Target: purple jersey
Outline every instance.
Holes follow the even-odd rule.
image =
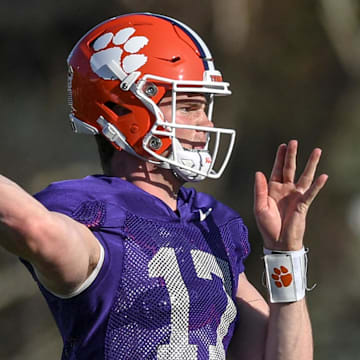
[[[64,346],[62,359],[95,360],[142,359],[182,360],[225,359],[225,354],[233,332],[237,316],[234,302],[239,274],[244,271],[243,261],[249,253],[247,230],[238,214],[208,195],[184,187],[179,191],[177,212],[172,211],[165,203],[132,184],[118,178],[101,176],[90,176],[80,180],[72,180],[54,183],[35,196],[50,210],[63,213],[88,226],[100,242],[105,254],[103,263],[94,281],[81,294],[68,298],[61,298],[49,292],[39,283],[40,288],[48,303],[62,335]],[[31,266],[27,265],[36,280],[36,276]]]

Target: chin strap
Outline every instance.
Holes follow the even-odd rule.
[[[197,170],[202,171],[205,175],[209,171],[211,163],[211,157],[210,153],[206,150],[191,150],[183,148],[180,143],[176,138],[173,138],[173,151],[171,155],[171,160],[175,160],[179,164],[181,164],[189,168],[193,168]],[[170,167],[175,175],[179,178],[185,181],[190,182],[198,182],[204,180],[207,176],[200,174],[198,174],[189,170],[182,168],[179,166],[170,164]]]
[[[275,303],[295,302],[300,300],[305,297],[305,290],[312,290],[316,285],[309,289],[307,286],[307,265],[308,261],[307,257],[308,249],[303,248],[297,251],[281,251],[271,250],[264,248],[265,278],[265,284],[268,289],[270,298],[270,302]]]

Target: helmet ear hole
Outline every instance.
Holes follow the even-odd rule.
[[[104,105],[116,114],[116,115],[121,116],[126,115],[132,112],[128,109],[120,105],[110,101],[109,101],[104,104]]]

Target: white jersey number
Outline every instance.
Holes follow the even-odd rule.
[[[164,279],[169,295],[171,306],[171,331],[169,344],[161,345],[158,348],[157,358],[160,360],[178,360],[182,359],[193,360],[197,360],[197,345],[189,344],[189,336],[188,332],[190,303],[188,291],[182,277],[174,248],[162,247],[159,250],[149,263],[149,277],[160,277]],[[213,280],[213,274],[222,279],[223,289],[227,297],[227,306],[221,318],[217,331],[217,340],[215,345],[210,345],[209,350],[209,360],[215,360],[225,359],[225,353],[222,341],[228,331],[230,324],[236,317],[236,308],[229,294],[231,291],[231,281],[229,268],[227,263],[211,254],[198,250],[192,250],[191,255],[197,276],[202,279]]]

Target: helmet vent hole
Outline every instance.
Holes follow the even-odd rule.
[[[172,64],[173,63],[180,61],[181,59],[178,55],[177,57],[173,57],[171,60]]]
[[[132,112],[128,109],[120,105],[110,101],[109,101],[104,104],[104,105],[117,115],[120,116],[126,115],[130,113]]]

